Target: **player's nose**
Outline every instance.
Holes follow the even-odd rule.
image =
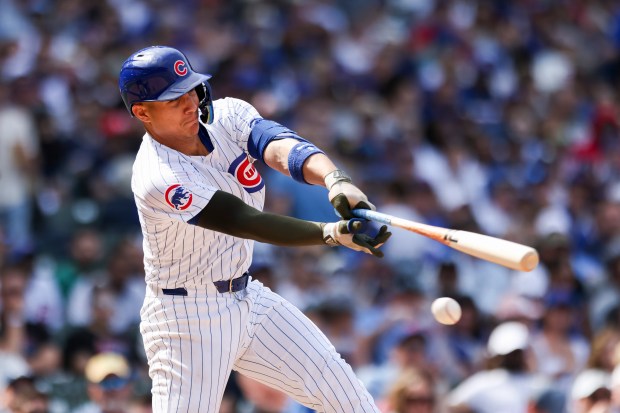
[[[193,90],[181,96],[181,103],[183,106],[185,110],[185,112],[195,112],[198,110],[199,102],[198,97],[195,91]]]

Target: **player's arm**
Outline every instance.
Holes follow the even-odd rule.
[[[257,159],[261,159],[270,167],[302,183],[325,186],[329,191],[329,199],[341,216],[347,219],[352,218],[351,209],[356,208],[376,209],[363,192],[353,184],[350,177],[336,166],[323,151],[284,126],[269,120],[261,119],[254,123],[248,143],[248,148],[251,155]]]
[[[288,176],[291,176],[291,170],[295,168],[293,162],[295,161],[291,159],[291,151],[302,142],[293,138],[273,139],[267,146],[263,155],[264,162],[270,167]],[[325,186],[324,176],[338,169],[335,165],[320,149],[316,148],[316,152],[306,157],[302,167],[303,180],[306,184]]]
[[[352,232],[347,227],[348,220],[344,220],[333,223],[322,223],[302,220],[286,216],[264,212],[258,210],[248,205],[234,195],[217,190],[203,210],[189,222],[204,228],[241,238],[250,239],[262,242],[285,246],[302,246],[327,244],[332,246],[342,245],[355,250],[365,252],[380,257],[384,256],[378,248],[390,237],[391,233],[387,232],[387,227],[383,227],[375,237],[371,237],[365,234],[355,234],[355,226]]]

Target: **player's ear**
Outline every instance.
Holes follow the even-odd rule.
[[[147,110],[146,111],[146,106],[140,103],[137,103],[132,106],[132,111],[133,115],[141,121],[144,122],[148,122],[150,119],[150,117]]]

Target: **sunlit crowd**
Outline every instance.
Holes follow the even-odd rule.
[[[214,98],[230,96],[249,101],[263,117],[280,122],[323,149],[366,193],[379,211],[428,224],[477,232],[534,246],[540,254],[540,265],[532,272],[518,272],[468,256],[415,234],[394,228],[382,259],[338,247],[286,248],[257,243],[250,273],[304,311],[319,326],[369,389],[382,413],[521,412],[545,413],[620,412],[620,273],[620,4],[612,0],[233,0],[104,0],[0,0],[0,413],[145,413],[151,411],[148,369],[139,332],[140,310],[145,291],[141,234],[130,186],[131,167],[144,130],[125,110],[116,85],[121,64],[134,51],[156,43],[182,49],[197,72],[210,73]],[[266,210],[315,221],[337,220],[324,188],[300,184],[259,164],[267,189]],[[219,413],[293,413],[312,412],[281,393],[233,372]],[[445,295],[457,299],[464,315],[455,326],[440,326],[429,311],[432,300]]]

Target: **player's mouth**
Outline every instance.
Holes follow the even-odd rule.
[[[196,117],[197,118],[193,118],[185,122],[184,123],[185,126],[192,126],[198,123],[198,118]]]

